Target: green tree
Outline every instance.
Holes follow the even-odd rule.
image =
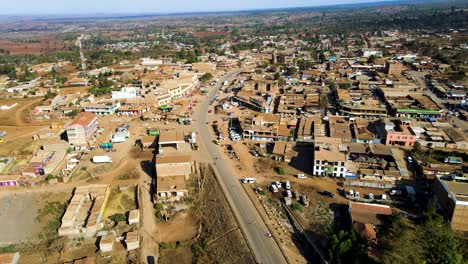
[[[109,216],[109,218],[111,221],[118,222],[126,221],[126,217],[125,214],[123,214],[117,213],[119,214],[115,214],[111,216]]]
[[[370,55],[367,61],[367,63],[372,64],[375,62],[376,58],[376,56],[372,54],[373,55]]]
[[[362,237],[352,228],[348,230],[337,230],[330,236],[329,245],[329,251],[328,251],[330,262],[339,264],[344,263],[373,263],[367,255],[367,244],[366,240]]]

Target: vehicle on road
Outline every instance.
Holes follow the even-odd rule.
[[[217,145],[221,144],[220,143],[219,140],[215,139],[212,141],[212,142]]]
[[[112,159],[108,156],[95,156],[92,158],[92,162],[95,163],[112,163]]]
[[[241,180],[242,183],[249,184],[255,183],[255,178],[245,178]]]
[[[302,179],[306,179],[306,178],[305,174],[299,174],[298,173],[297,178]]]
[[[113,135],[111,139],[111,142],[114,143],[120,143],[125,142],[126,138],[125,136],[117,135]]]
[[[156,263],[154,257],[155,256],[148,256],[147,259],[148,264],[155,264]]]

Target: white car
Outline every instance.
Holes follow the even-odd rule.
[[[245,178],[241,180],[242,183],[249,184],[255,183],[255,178]]]
[[[299,174],[298,173],[297,178],[302,179],[306,179],[306,178],[305,174]]]
[[[274,183],[279,190],[282,186],[281,182],[277,181]]]
[[[408,163],[413,163],[413,158],[409,156],[408,155],[407,161],[408,159]]]
[[[274,184],[273,183],[270,187],[270,189],[273,193],[277,193],[278,191],[278,189],[276,185]]]

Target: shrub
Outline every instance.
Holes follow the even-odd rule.
[[[178,241],[176,243],[176,248],[183,248],[184,246],[184,244],[182,242]]]
[[[283,167],[276,167],[275,170],[278,174],[283,175],[285,174],[285,171]]]
[[[126,220],[126,216],[123,214],[115,214],[111,216],[109,216],[109,219],[115,222],[127,221]]]
[[[171,244],[166,242],[161,242],[160,244],[160,248],[163,249],[167,249],[171,248]]]
[[[293,210],[301,212],[303,211],[302,208],[302,207],[299,203],[295,203],[293,206]]]
[[[157,203],[154,205],[154,209],[158,211],[160,211],[164,209],[164,207],[162,203]]]

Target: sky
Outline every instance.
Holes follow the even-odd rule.
[[[0,0],[0,15],[30,14],[37,15],[91,14],[107,14],[148,13],[166,13],[189,12],[220,11],[231,11],[257,9],[279,8],[313,6],[356,3],[369,2],[376,2],[382,0],[282,0]]]

